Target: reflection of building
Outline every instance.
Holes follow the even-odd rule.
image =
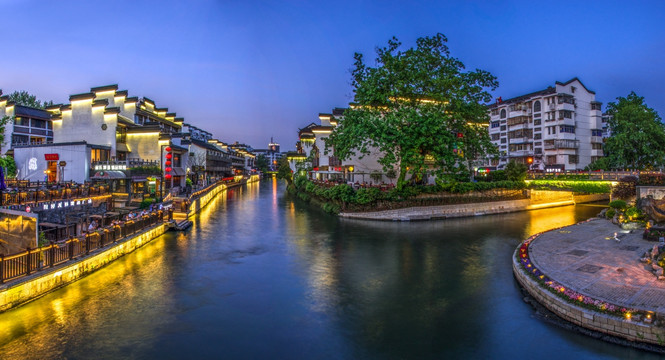
[[[0,99],[0,119],[6,116],[14,119],[6,124],[4,134],[4,143],[0,144],[0,152],[4,155],[13,147],[18,145],[41,144],[53,142],[53,134],[51,118],[48,111],[25,106],[17,105],[10,101],[8,96],[2,96]],[[0,89],[0,96],[2,92]]]
[[[532,164],[532,168],[551,171],[584,169],[590,163],[603,156],[602,144],[603,130],[601,103],[595,100],[595,92],[588,90],[576,77],[564,83],[558,82],[553,87],[501,101],[489,106],[490,118],[489,133],[492,141],[500,150],[500,159],[491,161],[491,165],[501,168],[511,160],[526,164]]]
[[[361,157],[353,156],[343,161],[335,156],[333,149],[326,149],[325,139],[344,118],[345,109],[335,108],[332,113],[323,113],[319,114],[320,125],[312,123],[303,128],[299,129],[299,140],[296,146],[296,153],[286,153],[293,172],[309,169],[309,177],[320,180],[341,179],[352,182],[372,182],[377,183],[384,182],[388,183],[394,180],[394,174],[383,171],[383,167],[378,162],[378,151]]]

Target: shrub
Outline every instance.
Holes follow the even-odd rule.
[[[622,200],[614,200],[609,203],[609,207],[610,207],[614,209],[622,210],[626,208],[627,206],[627,205],[626,201]]]
[[[155,202],[155,199],[153,198],[147,198],[143,200],[142,200],[139,206],[142,209],[150,208],[148,207]]]
[[[665,186],[665,174],[659,173],[656,173],[652,174],[641,174],[639,177],[638,184],[644,186]]]
[[[611,208],[607,210],[606,215],[606,216],[608,219],[612,219],[616,213],[615,209]]]
[[[638,178],[634,176],[625,176],[619,180],[618,184],[612,189],[612,196],[616,198],[623,199],[627,199],[632,197],[636,195],[636,186],[638,182]]]
[[[631,220],[640,220],[643,216],[642,211],[638,208],[634,206],[631,207],[625,210],[624,214]]]
[[[588,193],[592,194],[605,193],[610,193],[611,187],[609,182],[599,181],[592,181],[552,180],[535,180],[530,182],[529,188],[534,189],[539,189],[543,190],[548,189],[569,190],[578,193]]]
[[[504,170],[498,170],[488,173],[487,177],[490,182],[504,181],[508,180],[508,179]]]

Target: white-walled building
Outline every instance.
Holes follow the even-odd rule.
[[[53,134],[51,118],[49,112],[45,110],[19,105],[9,100],[9,96],[0,96],[0,120],[6,116],[11,120],[5,125],[4,134],[4,139],[0,147],[0,153],[5,156],[13,147],[18,145],[43,144],[53,142]],[[0,95],[2,95],[2,91],[0,89]]]
[[[314,179],[323,180],[342,179],[349,182],[358,182],[389,183],[394,182],[396,178],[389,178],[378,161],[379,152],[369,154],[362,157],[353,156],[343,161],[336,157],[333,149],[328,149],[327,155],[325,140],[339,123],[344,120],[344,108],[336,108],[330,113],[319,113],[320,125],[313,123],[299,130],[299,140],[296,153],[287,154],[291,168],[294,172],[299,171],[302,164],[311,159],[311,169],[309,176]]]
[[[499,148],[500,158],[496,160],[490,160],[490,166],[501,168],[511,160],[529,165],[533,169],[549,171],[574,170],[582,170],[592,162],[603,156],[603,129],[601,103],[595,100],[595,92],[586,88],[577,77],[563,83],[557,81],[553,87],[504,100],[498,99],[496,103],[489,106],[490,118],[489,132],[492,142]]]

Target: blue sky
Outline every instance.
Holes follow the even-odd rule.
[[[469,69],[481,68],[497,76],[500,85],[493,95],[507,98],[535,91],[576,76],[605,103],[634,90],[661,114],[665,114],[665,66],[661,65],[665,49],[665,1],[507,1],[115,1],[115,2],[0,0],[4,49],[0,58],[0,87],[5,93],[25,89],[42,99],[66,103],[69,95],[88,91],[90,87],[116,83],[133,96],[146,96],[184,117],[185,121],[212,132],[219,140],[244,142],[262,149],[273,135],[285,151],[294,148],[298,128],[317,120],[318,113],[347,105],[352,99],[350,76],[354,52],[362,52],[368,60],[374,59],[374,47],[383,46],[392,35],[410,47],[418,37],[442,33],[448,37],[452,55],[463,61]]]

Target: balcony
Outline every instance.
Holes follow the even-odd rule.
[[[533,143],[533,139],[531,137],[523,136],[521,137],[515,137],[510,139],[510,144],[518,144]]]
[[[591,136],[590,138],[590,142],[593,143],[603,143],[603,141],[602,137],[598,136]]]
[[[531,115],[531,109],[524,107],[522,108],[516,108],[515,110],[511,110],[508,114],[508,119],[511,119],[517,117],[523,116],[527,116]]]
[[[579,149],[579,140],[555,139],[557,140],[546,140],[544,143],[544,149],[547,150],[570,149]],[[575,134],[570,134],[573,135]]]

